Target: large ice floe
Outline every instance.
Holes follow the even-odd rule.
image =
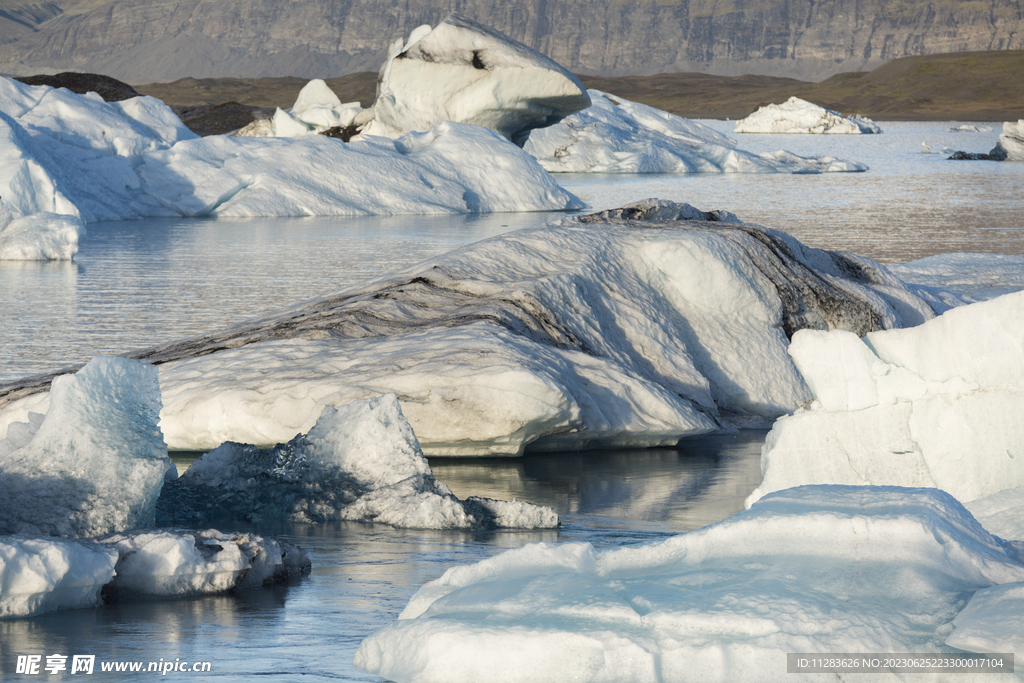
[[[549,127],[533,131],[524,149],[536,157],[549,172],[636,173],[771,173],[776,172],[795,173],[866,171],[867,165],[830,157],[804,157],[784,151],[757,154],[738,149],[736,140],[699,123],[657,109],[597,90],[589,90],[592,106]]]
[[[284,443],[312,428],[324,408],[394,391],[426,454],[517,455],[528,445],[537,450],[674,445],[682,437],[750,423],[764,424],[810,400],[810,392],[786,351],[791,334],[802,328],[848,330],[856,334],[920,323],[932,317],[940,302],[921,297],[875,262],[851,255],[810,249],[784,233],[740,222],[726,213],[705,213],[688,205],[649,200],[633,206],[494,237],[432,259],[407,270],[217,333],[135,353],[159,365],[163,404],[160,425],[171,448],[206,451],[228,441],[261,445]],[[0,427],[30,411],[45,412],[45,376],[7,385],[0,399]]]
[[[950,310],[915,328],[870,332],[863,338],[848,332],[801,331],[795,334],[789,350],[815,397],[809,408],[778,420],[767,438],[762,455],[763,483],[748,499],[749,503],[766,493],[796,485],[821,483],[920,486],[936,486],[968,503],[1024,484],[1024,419],[1024,403],[1024,291]]]
[[[974,592],[983,598],[973,608],[990,627],[1003,595],[985,601],[985,593],[1024,580],[1024,545],[992,537],[952,496],[938,490],[885,487],[806,486],[767,495],[749,510],[710,526],[653,544],[599,551],[586,543],[536,544],[453,569],[419,589],[396,621],[364,640],[355,656],[356,667],[395,681],[586,681],[591,682],[788,681],[786,652],[952,652],[945,639],[971,627],[978,645],[1008,645],[1007,640],[986,639],[980,626],[970,627],[971,609],[954,622]],[[899,673],[870,673],[871,680],[905,680]],[[809,680],[837,680],[834,674],[800,675]],[[943,680],[935,674],[915,676],[914,680]]]
[[[93,221],[131,219],[152,216],[258,216],[345,215],[553,210],[580,208],[583,204],[556,184],[534,159],[492,131],[476,126],[447,122],[391,140],[374,136],[348,145],[324,136],[311,135],[293,139],[212,136],[198,139],[161,101],[145,96],[108,104],[94,94],[78,95],[64,89],[29,86],[0,77],[0,196],[11,218],[0,231],[0,248],[6,258],[34,255],[26,246],[6,246],[12,236],[35,230],[56,248],[35,252],[35,256],[73,253],[74,228]],[[309,101],[307,111],[325,110],[322,102]],[[67,217],[61,225],[53,214]]]
[[[446,485],[434,479],[411,427],[405,419],[394,393],[375,398],[354,401],[337,409],[327,405],[311,431],[269,450],[228,442],[197,459],[180,478],[165,485],[158,514],[161,521],[195,524],[222,518],[314,522],[348,520],[384,523],[399,527],[443,529],[490,528],[554,528],[559,520],[553,510],[518,501],[510,502],[472,497],[460,502]]]
[[[547,126],[590,105],[590,98],[578,79],[551,59],[491,28],[453,13],[433,29],[428,24],[415,29],[407,40],[397,39],[380,73],[377,97],[373,107],[356,119],[356,123],[368,122],[362,129],[364,134],[397,137],[409,131],[426,130],[442,121],[454,121],[485,126],[522,147],[532,129]]]
[[[213,529],[193,532],[160,530],[127,532],[89,540],[0,536],[0,618],[33,616],[50,611],[98,606],[105,601],[133,597],[177,597],[259,586],[282,581],[309,570],[309,554],[295,546],[250,533],[221,533]]]
[[[53,379],[47,415],[29,414],[29,421],[11,424],[6,431],[7,438],[0,442],[0,533],[90,537],[152,524],[157,497],[166,474],[172,467],[158,423],[160,406],[157,370],[147,362],[98,356],[75,374]]]
[[[784,104],[770,104],[760,108],[749,116],[737,122],[734,131],[738,133],[818,134],[875,134],[883,132],[879,126],[869,119],[857,115],[850,117],[792,96]]]

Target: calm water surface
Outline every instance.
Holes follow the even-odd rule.
[[[193,680],[380,680],[353,670],[351,659],[361,639],[394,619],[417,588],[451,567],[531,542],[585,541],[604,547],[639,543],[710,524],[740,510],[745,496],[760,482],[759,454],[764,432],[741,432],[736,435],[686,440],[679,448],[526,457],[518,460],[430,460],[435,474],[460,496],[515,497],[556,508],[564,523],[558,531],[477,534],[412,531],[357,524],[264,526],[254,529],[303,545],[313,552],[314,572],[288,585],[192,600],[131,603],[0,622],[0,679],[12,678],[17,654],[96,654],[99,661],[210,660],[214,669],[207,675],[167,674]],[[0,263],[0,382],[82,361],[98,353],[118,353],[209,331],[409,265],[462,244],[559,217],[542,213],[489,216],[223,220],[159,220],[91,225],[75,263]],[[763,152],[781,148],[805,155],[831,155],[870,164],[868,173],[809,175],[560,176],[560,182],[595,208],[608,208],[651,196],[686,201],[702,209],[727,209],[746,220],[788,231],[812,246],[851,251],[892,263],[953,251],[1024,254],[1024,164],[946,161],[942,154],[920,154],[922,140],[932,147],[989,151],[999,133],[948,133],[954,122],[884,124],[882,136],[738,136],[740,148]],[[92,680],[134,680],[130,674],[97,674]],[[733,124],[707,122],[725,133]]]

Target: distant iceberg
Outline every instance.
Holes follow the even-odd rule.
[[[763,483],[748,499],[749,504],[768,492],[803,484],[864,484],[938,487],[967,503],[1005,490],[1024,486],[1024,422],[1019,417],[1024,409],[1024,291],[951,310],[915,328],[871,332],[862,339],[848,332],[801,331],[795,334],[789,350],[816,399],[808,409],[776,421],[762,452]]]
[[[1024,581],[1024,545],[992,537],[954,498],[938,490],[887,487],[805,486],[769,494],[749,510],[707,527],[650,544],[601,551],[581,543],[534,544],[469,565],[455,567],[418,590],[396,621],[364,640],[355,657],[356,667],[399,683],[407,681],[456,683],[489,680],[551,682],[581,679],[593,682],[788,681],[785,653],[906,652],[948,652],[947,645],[1008,649],[1016,643],[1014,625],[1020,625],[1020,582]],[[871,673],[871,680],[904,680],[899,673]]]
[[[536,157],[549,172],[626,173],[801,173],[867,171],[866,165],[830,157],[804,157],[784,151],[756,154],[739,149],[735,140],[699,123],[598,90],[589,90],[592,106],[549,127],[533,131],[524,149]]]
[[[771,104],[762,107],[744,119],[736,122],[735,133],[814,134],[877,134],[882,132],[879,126],[869,119],[857,115],[849,117],[798,98],[792,97],[781,105]]]
[[[739,222],[726,212],[702,212],[689,205],[649,200],[624,208],[503,235],[470,245],[406,270],[223,332],[151,349],[137,355],[159,364],[163,406],[160,425],[171,448],[206,450],[227,441],[270,446],[311,430],[324,407],[395,391],[426,455],[520,455],[525,447],[546,450],[674,445],[683,437],[749,424],[765,425],[812,398],[787,351],[790,336],[799,329],[845,329],[861,335],[873,330],[919,324],[950,305],[931,295],[910,290],[881,265],[859,257],[808,248],[784,233]],[[0,425],[45,410],[45,380],[30,380],[31,386],[10,385]]]
[[[475,498],[460,502],[446,485],[434,479],[410,425],[405,419],[394,393],[375,398],[354,401],[338,408],[327,406],[310,432],[269,450],[228,442],[197,459],[179,479],[165,484],[158,506],[158,520],[164,523],[196,525],[226,518],[242,520],[288,520],[308,523],[341,520],[385,523],[396,527],[442,529],[557,528],[559,519],[552,509],[526,503]]]

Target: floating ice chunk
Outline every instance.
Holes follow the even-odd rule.
[[[390,394],[371,399],[354,401],[337,409],[327,405],[311,431],[269,451],[229,442],[197,459],[178,480],[167,485],[160,502],[161,514],[171,520],[205,520],[223,517],[247,519],[291,519],[299,521],[352,520],[384,523],[401,527],[424,528],[550,528],[558,525],[557,515],[549,508],[473,498],[461,503],[446,486],[434,479],[411,426],[404,417],[395,394]]]
[[[161,402],[156,368],[146,362],[97,356],[74,375],[63,375],[53,380],[47,417],[13,429],[10,444],[0,440],[0,533],[17,533],[90,537],[152,524],[155,503],[168,468],[172,467],[158,423]]]
[[[1004,122],[1002,131],[997,144],[988,154],[992,157],[1008,161],[1024,161],[1024,118],[1016,122]]]
[[[865,171],[867,166],[830,157],[808,158],[782,151],[758,155],[737,148],[735,140],[703,125],[657,109],[596,90],[590,90],[591,106],[549,127],[534,131],[524,147],[550,172],[641,173],[741,172],[748,173]]]
[[[374,117],[361,131],[366,134],[395,138],[412,131],[425,131],[445,120],[484,126],[522,146],[532,130],[549,125],[591,104],[586,90],[575,76],[549,58],[493,29],[452,13],[428,33],[420,26],[407,41],[396,41],[379,77],[377,98],[372,108]]]
[[[988,534],[950,495],[933,489],[817,486],[796,488],[767,496],[751,509],[706,528],[647,545],[599,551],[587,544],[533,544],[471,565],[452,568],[414,595],[397,621],[363,641],[355,657],[356,667],[395,681],[628,681],[787,680],[780,652],[937,651],[953,629],[951,623],[973,591],[1023,580],[1024,566],[1014,548]]]
[[[77,540],[13,537],[0,537],[0,618],[34,616],[49,611],[90,607],[100,604],[100,590],[113,579],[118,554],[115,549]]]
[[[326,109],[330,110],[342,107],[342,103],[335,93],[320,79],[313,79],[302,88],[291,110],[292,115],[300,115],[308,111],[316,109]]]
[[[110,584],[120,597],[132,595],[159,596],[182,596],[218,592],[282,581],[307,571],[310,566],[309,554],[294,545],[248,533],[221,533],[213,529],[193,532],[167,531],[139,531],[99,538],[99,543],[117,549],[116,575]]]
[[[855,134],[882,133],[881,129],[871,120],[857,115],[849,117],[798,98],[792,97],[781,105],[770,104],[760,108],[752,114],[736,123],[735,133],[824,134]]]
[[[0,199],[0,260],[70,260],[78,252],[78,239],[86,233],[84,225],[78,216],[41,212],[15,219],[4,203]]]
[[[1019,656],[1024,650],[1024,582],[1016,582],[978,590],[968,604],[953,621],[956,630],[946,639],[945,644],[964,650],[983,653],[1014,653]]]
[[[800,484],[886,484],[938,487],[967,502],[1007,489],[1024,486],[1024,470],[1018,460],[1024,453],[1024,423],[1016,417],[1024,407],[1024,292],[954,309],[917,327],[869,333],[863,341],[848,333],[804,331],[795,334],[789,351],[816,398],[810,409],[779,420],[767,438],[762,455],[763,483],[748,499],[748,504],[768,492]]]
[[[988,133],[993,131],[993,128],[989,126],[980,126],[972,124],[960,124],[947,129],[951,132],[979,132]]]

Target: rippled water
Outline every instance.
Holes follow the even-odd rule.
[[[313,525],[232,525],[232,529],[257,531],[296,543],[311,550],[314,568],[310,575],[283,586],[187,600],[138,602],[51,614],[30,619],[0,620],[0,678],[14,671],[18,654],[94,654],[98,661],[210,661],[210,675],[167,674],[169,678],[243,680],[264,675],[275,681],[382,680],[355,670],[351,660],[363,638],[394,620],[420,585],[441,575],[450,566],[477,561],[507,549],[535,542],[589,542],[599,547],[637,544],[706,525],[741,510],[743,498],[761,481],[759,454],[764,432],[745,431],[735,435],[688,439],[680,448],[532,456],[517,460],[431,459],[433,472],[459,495],[512,496],[556,507],[564,526],[552,531],[469,533],[394,529],[358,523]],[[91,680],[125,681],[129,675],[96,671]]]

